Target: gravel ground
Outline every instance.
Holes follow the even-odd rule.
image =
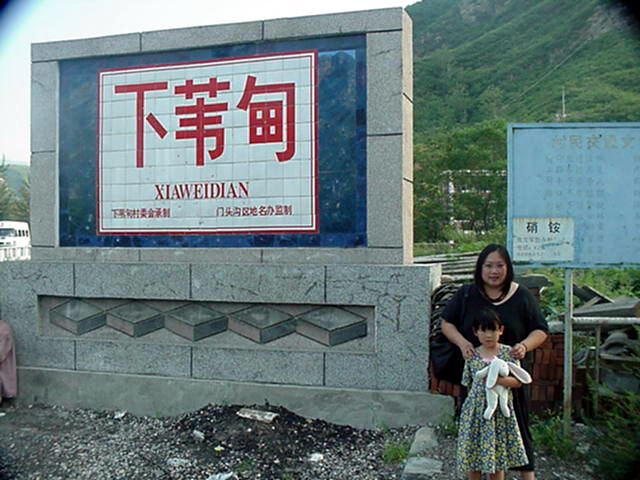
[[[278,417],[269,424],[239,417],[236,413],[242,406],[207,406],[198,411],[171,418],[138,417],[127,413],[39,406],[3,409],[4,416],[0,417],[0,479],[53,479],[130,480],[157,479],[232,480],[239,479],[286,480],[307,480],[400,479],[404,463],[383,460],[386,441],[397,445],[412,439],[416,426],[385,431],[361,430],[303,418],[281,407],[263,406],[253,408],[278,413]]]
[[[232,480],[250,479],[273,480],[388,480],[401,479],[404,461],[394,462],[382,457],[394,453],[397,447],[408,447],[418,426],[380,431],[362,430],[303,418],[281,407],[256,405],[251,408],[278,413],[278,417],[269,423],[239,417],[236,413],[242,406],[207,406],[195,412],[169,418],[138,417],[125,412],[98,411],[36,405],[25,407],[8,407],[4,404],[0,412],[0,480],[47,479],[135,480],[139,479]],[[539,456],[538,480],[566,479],[595,480],[587,464]],[[448,480],[464,478],[453,471],[454,437],[439,434],[439,445],[423,455],[443,461],[443,473],[431,477]]]

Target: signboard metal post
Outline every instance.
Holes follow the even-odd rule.
[[[567,268],[564,273],[565,310],[564,329],[564,362],[563,409],[563,430],[566,436],[570,433],[572,402],[572,387],[573,375],[572,366],[573,350],[572,346],[573,332],[573,269]]]

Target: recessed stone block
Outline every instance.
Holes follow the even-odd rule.
[[[123,305],[128,304],[131,300],[119,299],[109,299],[104,298],[100,299],[85,299],[84,301],[89,304],[90,304],[103,311],[107,311]]]
[[[240,303],[214,302],[204,302],[203,304],[212,310],[226,314],[231,314],[249,308],[252,304]]]
[[[80,335],[90,331],[104,326],[106,322],[106,316],[104,311],[94,306],[82,301],[73,299],[58,306],[50,310],[49,314],[50,322],[77,335]]]
[[[131,302],[116,308],[108,312],[106,321],[107,325],[132,337],[139,337],[164,327],[164,320],[163,315],[158,311],[141,302]]]
[[[229,329],[258,343],[264,344],[284,336],[291,334],[295,331],[295,319],[291,316],[283,312],[269,307],[261,306],[255,306],[239,312],[234,313],[229,319]]]
[[[174,301],[154,300],[150,300],[143,302],[147,305],[152,308],[161,312],[168,312],[174,310],[183,306],[187,305],[187,302]]]
[[[224,314],[196,304],[191,304],[177,309],[165,314],[165,327],[176,334],[190,340],[195,341],[220,333],[228,329],[228,317]]]
[[[322,307],[305,314],[297,318],[296,331],[300,334],[325,345],[332,346],[347,342],[356,338],[366,336],[367,332],[367,326],[366,319],[348,311],[335,307]]]

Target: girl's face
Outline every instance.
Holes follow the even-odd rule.
[[[490,348],[494,347],[498,344],[500,336],[501,336],[504,330],[504,326],[499,326],[495,330],[485,329],[474,330],[474,333],[477,337],[482,345]]]
[[[482,266],[482,280],[486,286],[496,288],[502,288],[507,276],[507,264],[500,254],[496,250],[487,256],[485,261]]]

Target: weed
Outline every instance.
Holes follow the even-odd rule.
[[[401,441],[395,440],[390,439],[385,442],[383,454],[383,460],[388,463],[400,462],[407,459],[410,447],[409,442],[405,440]]]
[[[245,471],[249,471],[253,470],[256,464],[255,460],[249,459],[244,459],[241,463],[236,466],[236,470],[241,472]]]
[[[447,437],[457,437],[459,424],[454,414],[448,420],[442,423],[437,426],[437,433],[442,436]]]
[[[548,412],[544,418],[534,416],[530,426],[532,435],[536,444],[553,456],[560,458],[575,458],[580,456],[571,437],[567,435],[563,432],[563,422],[561,416],[556,416]]]
[[[383,421],[380,421],[378,425],[378,429],[379,429],[381,433],[385,434],[385,435],[389,433],[390,429],[389,425],[387,424]]]

